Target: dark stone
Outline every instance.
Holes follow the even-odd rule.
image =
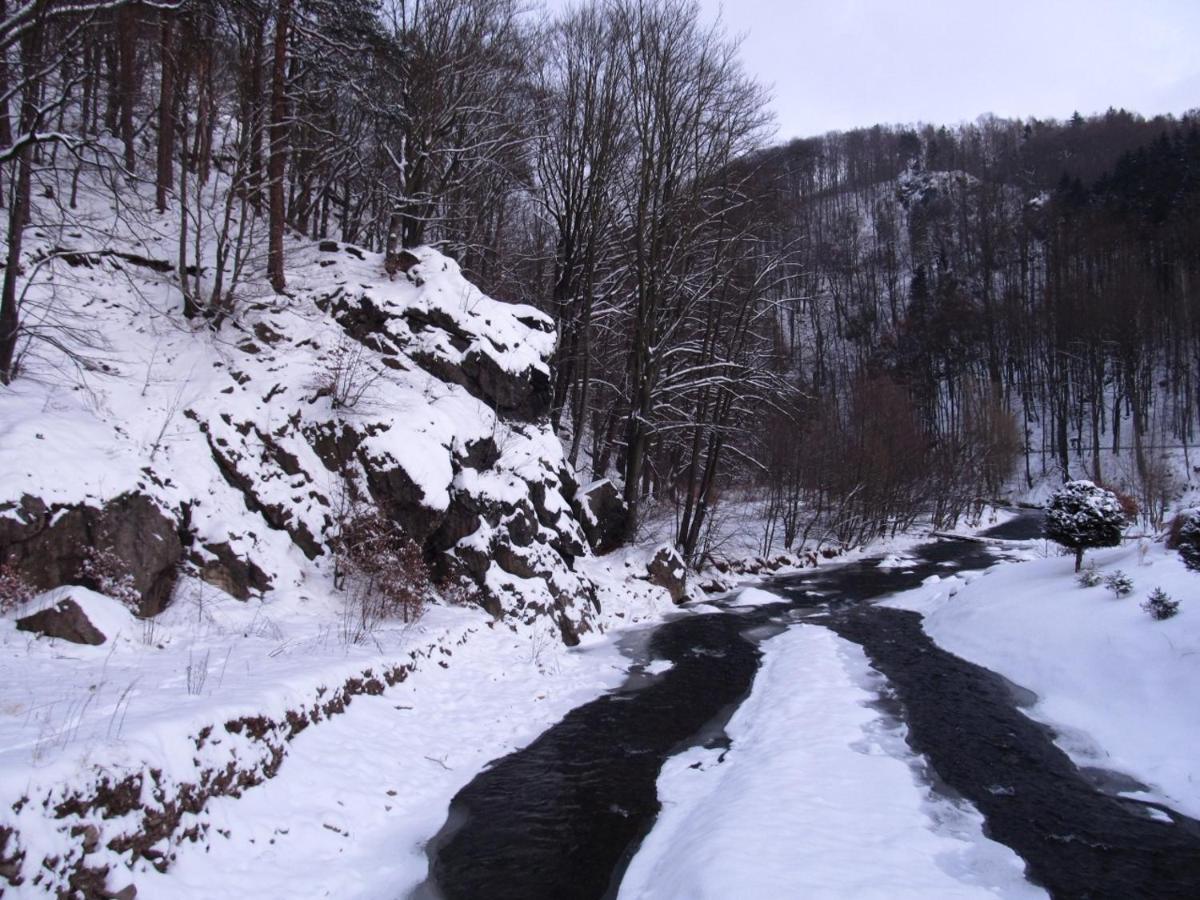
[[[507,415],[527,421],[536,421],[548,415],[552,403],[553,393],[551,380],[547,372],[539,368],[531,367],[519,373],[511,373],[503,369],[493,357],[481,349],[475,348],[464,355],[461,367],[470,384],[474,386],[478,396],[490,404],[500,415]]]
[[[530,503],[526,499],[521,499],[515,504],[504,504],[503,509],[503,517],[501,521],[501,527],[506,530],[513,544],[520,546],[529,546],[539,537],[540,531],[537,517]]]
[[[213,558],[197,560],[200,577],[206,582],[240,600],[248,600],[255,592],[260,595],[271,587],[271,578],[253,560],[238,556],[227,541],[203,545]]]
[[[552,513],[546,505],[547,491],[554,489],[554,485],[548,486],[541,482],[534,482],[529,485],[529,494],[539,522],[554,534],[550,541],[551,546],[562,556],[570,568],[575,558],[584,555],[585,549],[579,538],[577,530],[573,527],[574,522],[569,516],[564,523],[562,512]]]
[[[664,545],[657,552],[647,567],[650,582],[668,590],[674,604],[681,604],[687,599],[686,584],[686,566],[678,551],[672,547]]]
[[[176,522],[145,494],[128,493],[118,496],[99,509],[83,504],[47,507],[40,499],[26,495],[15,508],[16,517],[0,515],[0,562],[12,566],[33,586],[43,591],[76,582],[89,550],[108,551],[120,562],[141,598],[138,615],[153,616],[168,604],[183,552]]]
[[[54,606],[43,609],[17,620],[16,625],[18,630],[29,632],[78,644],[97,645],[103,644],[107,638],[88,618],[80,606],[72,599],[68,597],[59,601]]]
[[[449,337],[451,345],[461,352],[471,345],[474,339],[449,313],[437,308],[425,310],[414,307],[404,310],[402,316],[414,333],[419,333],[431,327],[437,328],[445,332]]]
[[[254,325],[253,330],[256,337],[262,342],[270,346],[273,346],[283,340],[284,336],[273,329],[266,323],[260,321]]]
[[[594,484],[576,495],[574,504],[585,536],[594,553],[602,555],[608,553],[620,546],[626,533],[629,516],[628,507],[611,481],[604,479]]]
[[[426,543],[427,549],[440,553],[455,547],[459,540],[475,532],[482,525],[482,511],[477,501],[465,493],[459,492],[454,494],[444,517],[436,530],[431,534]]]
[[[464,466],[480,471],[490,470],[500,458],[500,452],[494,439],[490,437],[485,437],[480,439],[467,442],[464,448],[466,454],[460,458]]]
[[[577,646],[580,642],[578,633],[574,625],[566,615],[560,613],[557,620],[561,636],[564,644],[569,647]]]
[[[492,549],[493,557],[498,565],[506,572],[519,578],[530,579],[544,577],[545,573],[539,572],[534,563],[506,542],[501,540],[494,543]]]
[[[337,241],[331,240],[323,240],[317,245],[320,252],[336,252],[341,248]]]
[[[348,426],[334,423],[308,424],[304,429],[304,436],[324,466],[331,472],[341,472],[355,458],[355,454],[362,438],[356,431]]]
[[[424,490],[413,481],[406,471],[389,458],[383,459],[374,458],[360,449],[357,455],[366,475],[368,489],[372,497],[386,516],[399,524],[408,536],[419,544],[424,545],[427,539],[437,531],[446,514],[424,505]]]
[[[390,340],[389,323],[392,317],[377,306],[368,297],[360,297],[356,306],[340,300],[337,306],[337,321],[351,337],[365,343],[370,336],[384,336]]]
[[[395,256],[395,266],[398,271],[406,273],[419,264],[421,260],[415,254],[406,249],[401,249]]]
[[[531,330],[543,333],[552,333],[554,330],[554,325],[549,319],[542,316],[526,315],[523,316],[519,315],[515,317],[518,322],[524,325]]]

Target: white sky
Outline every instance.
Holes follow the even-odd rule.
[[[921,121],[944,125],[973,120],[985,112],[1008,117],[1068,118],[1073,111],[1101,112],[1113,105],[1149,115],[1200,107],[1200,0],[858,0],[699,0],[711,17],[721,14],[729,32],[745,36],[741,54],[749,71],[772,88],[781,139],[874,124]],[[568,0],[549,0],[551,7],[564,6]]]

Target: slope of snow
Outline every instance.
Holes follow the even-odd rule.
[[[926,633],[947,650],[991,669],[1039,696],[1029,713],[1056,729],[1059,745],[1081,765],[1095,766],[1131,775],[1151,788],[1150,796],[1194,817],[1200,816],[1200,712],[1194,689],[1200,682],[1200,575],[1188,572],[1176,554],[1159,545],[1141,544],[1087,553],[1102,576],[1120,569],[1134,580],[1134,592],[1120,599],[1102,585],[1085,589],[1076,582],[1072,557],[1053,556],[1014,566],[1001,566],[966,584],[955,577],[886,602],[924,613]],[[1156,586],[1181,602],[1179,615],[1167,621],[1154,621],[1139,605]]]
[[[553,638],[543,640],[499,631],[480,635],[456,649],[449,670],[425,669],[385,696],[360,698],[345,715],[296,739],[285,767],[276,778],[236,800],[225,798],[211,802],[203,818],[213,829],[208,844],[181,845],[174,865],[164,876],[143,862],[133,874],[140,898],[176,900],[222,897],[280,897],[393,898],[407,896],[427,875],[424,845],[442,826],[452,797],[490,761],[528,743],[570,710],[620,683],[629,664],[610,639],[570,651]]]
[[[897,729],[873,709],[872,671],[861,649],[819,626],[800,625],[762,644],[766,655],[749,699],[738,709],[725,729],[733,744],[727,752],[695,747],[667,761],[658,781],[663,812],[632,861],[619,891],[620,900],[653,900],[657,898],[820,898],[1037,897],[1045,894],[1023,880],[1021,861],[1010,850],[983,837],[980,816],[971,807],[935,796],[920,780],[920,761],[912,757]]]

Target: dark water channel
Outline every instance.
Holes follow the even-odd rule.
[[[995,547],[948,539],[923,545],[905,567],[880,569],[874,559],[775,579],[768,587],[782,596],[780,604],[675,618],[625,648],[636,660],[670,660],[672,668],[655,676],[633,674],[623,687],[575,710],[525,748],[495,762],[455,796],[445,826],[429,846],[430,878],[415,894],[420,898],[557,899],[614,897],[627,864],[659,812],[655,780],[664,760],[691,745],[722,745],[724,723],[749,692],[760,658],[758,643],[802,618],[819,622],[861,646],[895,693],[889,700],[908,725],[910,745],[928,759],[942,786],[969,799],[985,816],[988,835],[1012,848],[1026,860],[1028,876],[1061,898],[1200,898],[1200,824],[1173,813],[1161,822],[1144,805],[1104,791],[1120,784],[1096,771],[1079,771],[1052,742],[1053,734],[1020,712],[1021,695],[997,675],[941,651],[923,634],[919,615],[864,602],[919,585],[931,575],[986,567],[998,561]],[[1037,519],[1024,516],[993,531],[995,537],[1018,539],[1036,536]]]

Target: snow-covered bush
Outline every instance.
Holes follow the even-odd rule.
[[[1179,515],[1172,524],[1171,537],[1171,545],[1176,549],[1187,568],[1196,571],[1200,571],[1200,509],[1193,509]]]
[[[337,537],[332,541],[335,563],[335,577],[345,596],[342,630],[345,642],[355,644],[365,641],[382,623],[390,620],[413,621],[419,617],[432,589],[430,574],[420,548],[397,524],[373,509],[355,511],[342,523]]]
[[[1103,578],[1097,569],[1094,563],[1090,563],[1088,566],[1084,567],[1077,577],[1077,582],[1083,587],[1088,588],[1097,586],[1102,582]]]
[[[0,614],[8,613],[25,603],[33,597],[35,593],[34,589],[19,572],[7,565],[0,565]]]
[[[1132,592],[1134,587],[1132,579],[1125,573],[1121,570],[1115,570],[1104,579],[1105,586],[1117,597],[1122,597],[1127,596]]]
[[[1087,548],[1117,546],[1128,521],[1115,494],[1084,479],[1067,483],[1054,494],[1047,509],[1045,525],[1046,537],[1075,552],[1076,572],[1081,570],[1084,552]]]
[[[135,586],[133,577],[122,560],[111,550],[91,547],[86,550],[77,576],[80,583],[100,593],[117,600],[136,614],[141,605],[141,595]]]
[[[1179,612],[1179,601],[1174,600],[1160,588],[1155,587],[1141,607],[1156,620],[1163,620],[1171,618]]]

